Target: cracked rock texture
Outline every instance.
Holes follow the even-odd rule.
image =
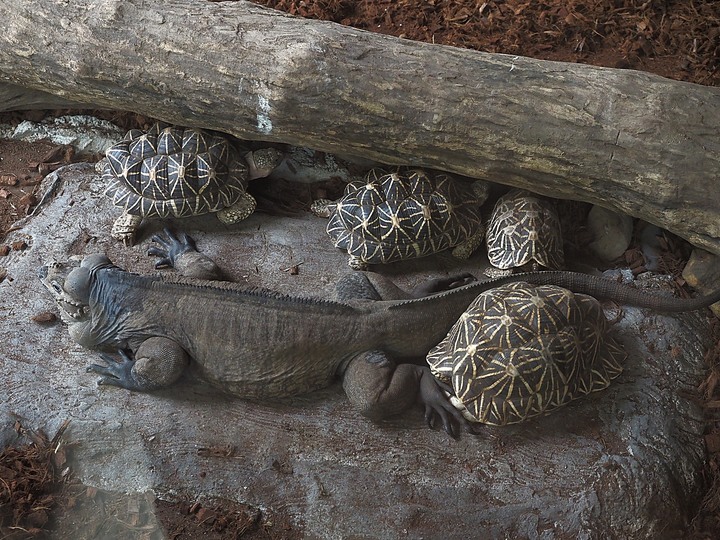
[[[338,385],[312,395],[283,402],[255,404],[222,396],[199,381],[185,377],[173,388],[148,395],[95,385],[97,377],[84,371],[97,355],[71,342],[64,324],[41,325],[30,320],[39,313],[57,310],[36,276],[41,265],[52,259],[105,251],[117,265],[136,272],[152,272],[153,259],[145,256],[149,235],[163,223],[143,227],[138,245],[128,250],[109,238],[110,227],[118,212],[102,194],[103,186],[89,165],[73,165],[46,179],[43,187],[56,189],[7,241],[25,240],[29,247],[0,261],[9,275],[0,285],[0,373],[4,405],[0,419],[0,444],[13,440],[13,418],[53,433],[66,418],[72,420],[66,436],[74,442],[72,468],[85,484],[126,493],[151,492],[161,497],[223,497],[288,514],[310,538],[431,538],[441,529],[458,538],[671,538],[680,536],[701,495],[704,458],[702,413],[694,398],[703,375],[703,353],[709,342],[705,313],[669,316],[624,306],[622,318],[612,329],[629,353],[625,372],[606,390],[575,402],[551,415],[514,426],[483,429],[479,436],[464,435],[457,441],[424,427],[419,410],[382,424],[369,423],[349,406]],[[329,296],[339,275],[347,271],[344,254],[334,249],[324,232],[324,221],[307,213],[281,217],[257,214],[229,228],[210,215],[183,221],[182,226],[196,238],[200,249],[217,260],[235,280],[300,295]],[[470,270],[479,276],[486,261],[478,254],[463,264],[444,254],[418,261],[400,263],[380,269],[406,287],[434,274]],[[231,447],[230,456],[211,452],[209,448]],[[301,262],[298,276],[285,270]]]

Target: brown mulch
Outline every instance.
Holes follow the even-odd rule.
[[[200,538],[207,540],[285,540],[298,540],[304,536],[299,529],[287,516],[262,511],[258,508],[226,500],[208,504],[180,502],[172,503],[158,500],[155,505],[158,518],[165,526],[165,531],[169,540],[194,540]]]
[[[720,320],[716,319],[712,320],[715,345],[705,354],[705,362],[708,369],[708,376],[699,389],[702,395],[706,417],[708,420],[705,437],[706,448],[708,455],[708,464],[704,472],[708,489],[704,497],[699,511],[693,520],[691,530],[692,538],[696,540],[708,540],[720,538],[720,383],[720,329]]]
[[[674,79],[715,86],[720,82],[720,5],[716,0],[673,1],[627,0],[538,0],[506,0],[492,1],[468,0],[252,0],[256,3],[303,17],[332,21],[358,28],[424,42],[451,45],[488,52],[522,55],[542,59],[584,63],[601,66],[643,70]]]
[[[62,436],[69,422],[66,421],[51,440],[43,432],[30,430],[23,427],[19,421],[14,424],[17,434],[30,441],[26,444],[16,447],[8,447],[0,452],[0,537],[4,540],[18,540],[37,537],[44,533],[52,511],[62,497],[66,483],[66,454]]]
[[[152,501],[150,510],[162,525],[164,534],[146,517],[147,511],[137,500],[137,496],[107,493],[81,484],[74,480],[69,468],[67,450],[71,445],[64,440],[63,435],[69,423],[65,422],[50,440],[43,432],[27,429],[17,420],[15,430],[23,444],[9,446],[0,452],[0,540],[19,540],[70,537],[79,539],[128,537],[153,539],[162,537],[172,540],[194,540],[200,538],[207,540],[297,540],[303,537],[301,528],[289,516],[226,500],[219,500],[212,503],[169,502],[158,500]]]

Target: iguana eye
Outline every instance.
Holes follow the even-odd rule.
[[[58,282],[54,281],[51,284],[52,287],[56,292],[60,293],[64,292],[62,287]]]

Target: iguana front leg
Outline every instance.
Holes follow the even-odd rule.
[[[471,431],[470,424],[448,400],[439,383],[427,367],[410,364],[395,364],[383,351],[371,351],[355,357],[347,367],[343,379],[343,387],[350,401],[365,416],[373,420],[377,420],[397,414],[417,403],[424,405],[426,423],[433,429],[436,417],[440,418],[445,431],[454,438],[459,435],[458,425]]]
[[[157,234],[152,236],[151,240],[157,244],[148,248],[147,255],[159,257],[155,265],[157,269],[168,267],[174,268],[177,272],[186,277],[209,280],[226,280],[222,271],[213,260],[198,251],[194,239],[184,232],[174,233],[171,229],[165,228],[163,236]]]
[[[127,351],[119,350],[120,362],[106,354],[99,355],[107,365],[93,364],[87,367],[87,371],[102,375],[97,384],[117,386],[134,391],[151,391],[171,385],[178,379],[189,362],[189,357],[183,348],[173,340],[162,337],[154,337],[146,340],[138,347],[133,359]]]

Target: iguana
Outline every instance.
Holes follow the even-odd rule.
[[[402,411],[418,401],[425,406],[425,419],[431,427],[438,416],[448,434],[455,435],[458,423],[467,425],[463,417],[448,401],[441,385],[426,367],[405,362],[423,357],[442,339],[476,296],[481,292],[508,282],[525,281],[538,285],[556,284],[575,291],[659,310],[678,311],[699,309],[720,300],[720,292],[694,299],[680,299],[651,294],[601,278],[568,272],[534,272],[469,283],[467,276],[434,281],[415,291],[415,299],[378,274],[354,271],[337,284],[337,301],[303,298],[223,281],[219,266],[197,251],[193,238],[166,230],[166,236],[155,235],[148,254],[159,257],[156,267],[173,266],[181,275],[140,275],[123,271],[103,255],[87,255],[79,266],[54,263],[44,267],[41,280],[54,297],[72,338],[86,348],[119,352],[120,361],[101,353],[105,365],[93,364],[86,369],[101,375],[100,383],[138,391],[150,391],[172,385],[191,363],[203,379],[222,390],[245,399],[266,400],[306,393],[327,386],[339,375],[348,398],[365,415],[376,420]]]

